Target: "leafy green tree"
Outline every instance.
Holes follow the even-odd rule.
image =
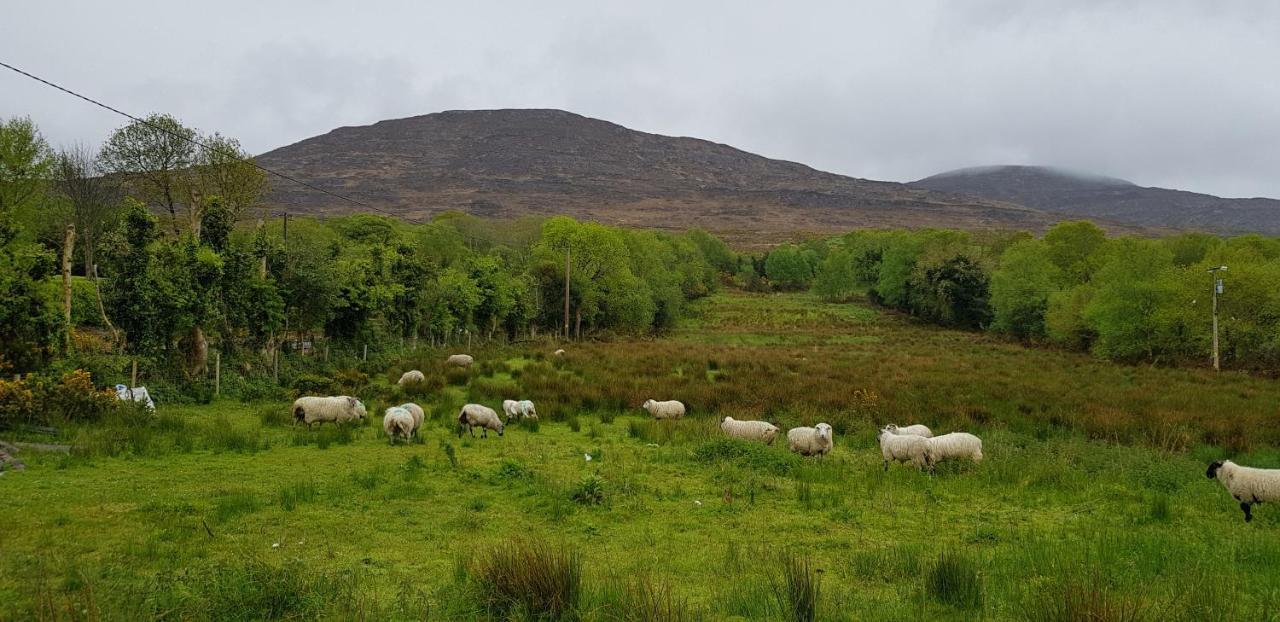
[[[925,267],[921,278],[915,279],[912,288],[912,312],[924,318],[942,325],[973,329],[982,328],[990,322],[991,314],[989,302],[989,278],[983,267],[965,255],[956,255],[938,264]]]
[[[1070,221],[1057,224],[1045,234],[1044,241],[1047,246],[1049,257],[1062,273],[1063,285],[1072,285],[1089,282],[1092,271],[1097,267],[1093,256],[1101,250],[1106,242],[1105,232],[1095,225],[1087,221]]]
[[[1048,308],[1049,297],[1056,289],[1056,284],[1061,282],[1060,270],[1049,257],[1046,244],[1041,240],[1030,239],[1015,243],[1007,248],[1000,257],[999,267],[993,271],[991,279],[991,301],[993,313],[992,329],[1022,339],[1039,339],[1046,336],[1045,315]]]
[[[152,267],[153,259],[151,244],[158,236],[156,220],[140,202],[126,199],[119,229],[116,233],[118,243],[111,245],[110,262],[111,283],[108,308],[115,324],[125,333],[126,351],[137,354],[154,354],[166,345],[168,336],[161,329],[161,311]]]
[[[16,219],[21,211],[42,199],[51,174],[53,157],[48,145],[33,122],[28,118],[14,118],[0,121],[0,215]]]
[[[184,204],[192,187],[190,178],[191,168],[197,161],[196,131],[186,127],[170,115],[157,113],[119,128],[109,137],[99,156],[104,170],[138,183],[143,200],[163,206],[169,213],[175,237],[180,233],[178,211],[179,206]],[[193,212],[192,225],[198,222],[198,215]]]
[[[779,246],[769,252],[765,260],[765,274],[772,283],[780,289],[793,290],[802,289],[809,286],[813,277],[816,258],[816,253],[788,243]]]
[[[813,282],[813,292],[826,301],[846,301],[856,294],[860,290],[862,283],[856,264],[856,258],[853,251],[843,248],[831,251],[821,265]]]
[[[1093,279],[1097,283],[1096,290],[1084,312],[1085,318],[1099,335],[1093,347],[1099,356],[1120,360],[1154,359],[1157,355],[1168,353],[1169,338],[1178,331],[1162,317],[1161,310],[1174,302],[1176,289],[1172,284],[1172,253],[1157,243],[1129,238],[1122,238],[1109,245],[1101,258],[1101,265]]]

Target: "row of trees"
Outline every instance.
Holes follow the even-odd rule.
[[[169,117],[154,116],[115,131],[98,154],[80,147],[54,153],[27,119],[12,119],[0,125],[0,342],[4,355],[0,365],[18,373],[41,369],[58,356],[74,356],[66,336],[72,334],[56,274],[56,256],[70,256],[72,243],[82,258],[73,285],[68,266],[65,301],[79,305],[69,317],[107,337],[111,349],[194,378],[205,375],[211,343],[232,357],[274,351],[291,343],[315,342],[323,335],[333,346],[380,350],[425,340],[440,343],[462,339],[502,339],[563,330],[566,263],[568,259],[569,332],[577,337],[604,332],[636,333],[667,328],[679,317],[686,301],[710,293],[738,261],[721,240],[697,231],[678,235],[621,229],[560,218],[491,222],[451,212],[419,225],[368,214],[327,220],[252,218],[267,184],[232,139],[200,135]],[[69,225],[78,236],[63,235]]]
[[[1224,362],[1239,368],[1280,370],[1280,239],[1249,235],[1226,238],[1196,233],[1161,238],[1109,237],[1088,221],[1059,223],[1039,239],[1025,233],[971,233],[949,230],[897,231],[857,231],[832,240],[780,247],[763,260],[767,279],[791,287],[810,287],[825,300],[839,301],[865,294],[874,302],[944,325],[997,332],[1021,340],[1050,343],[1116,360],[1162,362],[1207,361],[1212,335],[1210,267],[1229,265],[1228,280],[1219,304]],[[777,263],[788,266],[784,275],[776,275],[770,268]],[[787,260],[775,262],[772,255],[781,252]]]

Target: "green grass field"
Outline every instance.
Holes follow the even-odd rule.
[[[485,587],[498,553],[548,549],[580,562],[580,591],[565,617],[589,620],[810,619],[805,597],[815,597],[818,620],[1280,620],[1280,508],[1262,505],[1249,525],[1221,485],[1204,477],[1206,462],[1228,456],[1253,466],[1280,467],[1277,381],[1197,370],[1116,366],[1084,356],[1005,343],[982,335],[942,330],[858,305],[830,305],[807,296],[726,293],[701,302],[696,316],[666,338],[571,344],[564,359],[549,357],[550,343],[477,349],[478,370],[421,400],[429,415],[420,442],[390,447],[380,428],[381,408],[403,400],[388,385],[403,369],[386,370],[369,390],[370,417],[362,427],[293,429],[286,403],[161,405],[158,420],[66,431],[78,448],[70,455],[23,451],[29,469],[0,476],[0,618],[16,620],[253,619],[537,619],[527,607],[495,606]],[[874,430],[890,422],[928,424],[937,432],[967,430],[983,437],[985,460],[979,465],[946,464],[934,478],[897,464],[883,473]],[[837,430],[836,448],[822,461],[721,438],[715,421],[724,414],[794,425],[828,420]],[[540,425],[511,425],[502,438],[457,438],[453,425],[458,405],[471,399],[492,405],[519,394],[539,402]],[[647,397],[686,400],[691,415],[683,421],[654,423],[634,408]],[[794,584],[817,581],[816,594]]]

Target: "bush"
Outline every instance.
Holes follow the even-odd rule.
[[[606,494],[604,484],[604,480],[594,473],[583,478],[570,492],[570,498],[577,503],[584,505],[600,505],[604,503],[606,499]]]
[[[310,395],[330,395],[331,389],[335,383],[328,377],[316,374],[301,374],[292,381],[292,387],[298,394],[303,396]]]
[[[557,620],[568,619],[576,613],[581,593],[581,557],[576,551],[540,541],[525,541],[515,540],[485,550],[474,559],[469,571],[490,615],[502,618],[520,618],[519,612],[527,618]]]
[[[22,423],[32,423],[36,416],[35,407],[35,397],[33,391],[21,380],[6,380],[0,379],[0,428],[6,428]]]
[[[82,370],[75,370],[64,375],[60,383],[46,388],[38,406],[41,411],[54,420],[73,422],[98,421],[116,409],[120,402],[113,391],[95,389],[89,373]]]

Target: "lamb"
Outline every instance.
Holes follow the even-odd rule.
[[[927,451],[928,463],[931,468],[939,462],[954,459],[971,459],[975,464],[983,460],[981,439],[971,434],[960,432],[955,432],[927,439],[928,445]]]
[[[405,403],[398,406],[409,412],[413,419],[414,425],[413,424],[412,434],[416,436],[419,429],[425,419],[425,412],[420,406],[414,403]]]
[[[904,427],[899,427],[894,424],[889,424],[883,428],[893,434],[902,435],[914,435],[929,438],[933,437],[933,434],[929,428],[921,424],[917,424]]]
[[[531,400],[503,400],[503,410],[508,423],[514,419],[537,419],[538,417],[535,406]]]
[[[363,420],[366,415],[365,405],[355,397],[345,396],[317,397],[317,396],[298,398],[294,403],[292,409],[295,425],[300,422],[305,424],[310,428],[313,423],[321,423],[325,422],[340,423],[353,420]]]
[[[928,448],[929,444],[927,438],[917,435],[903,434],[899,431],[895,431],[896,426],[890,425],[882,429],[878,437],[882,454],[884,470],[888,471],[890,461],[905,462],[910,461],[920,469],[930,467]]]
[[[474,359],[472,356],[464,354],[455,354],[447,357],[446,364],[448,365],[460,367],[469,367],[474,363]]]
[[[677,400],[661,401],[656,401],[652,399],[647,399],[641,407],[649,412],[655,419],[679,419],[683,417],[686,411],[685,405]]]
[[[487,439],[487,430],[495,430],[499,436],[503,435],[505,426],[494,410],[479,404],[468,404],[462,407],[458,419],[459,423],[458,436],[461,437],[464,431],[469,431],[474,438],[474,427],[481,427],[483,437]]]
[[[415,425],[414,418],[410,411],[400,406],[396,406],[385,409],[383,428],[389,439],[389,444],[394,445],[397,435],[408,441],[414,431]]]
[[[1252,518],[1251,505],[1280,500],[1280,469],[1264,469],[1240,466],[1229,460],[1225,461],[1216,461],[1210,464],[1206,472],[1206,478],[1217,479],[1238,502],[1243,513],[1245,522],[1251,522]]]
[[[727,436],[750,441],[760,441],[767,445],[772,445],[779,431],[778,427],[764,421],[748,420],[736,420],[726,415],[722,421],[720,427]]]
[[[788,444],[790,451],[806,456],[823,456],[831,451],[833,444],[833,435],[831,426],[825,423],[820,423],[813,427],[798,427],[790,429],[787,434]]]
[[[408,384],[413,384],[425,382],[425,376],[420,370],[411,370],[404,373],[397,382],[398,386],[404,386]]]

